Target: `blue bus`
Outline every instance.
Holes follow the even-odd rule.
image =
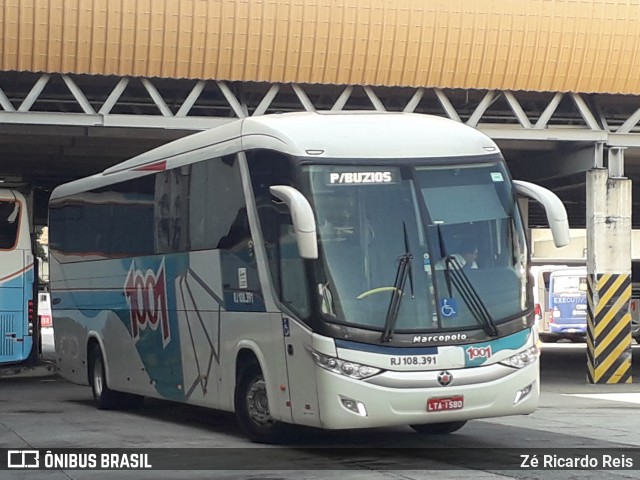
[[[31,239],[27,206],[24,196],[13,189],[0,189],[0,364],[20,363],[28,358],[32,352],[35,316],[34,295],[34,258]]]
[[[581,340],[586,336],[587,322],[587,273],[584,267],[567,268],[551,272],[549,279],[548,322],[544,322],[540,332],[540,338],[544,341],[557,341],[562,338],[573,340]]]

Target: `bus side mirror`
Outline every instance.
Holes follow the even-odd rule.
[[[568,245],[570,241],[569,225],[566,210],[560,199],[554,193],[547,189],[538,185],[529,182],[514,180],[513,183],[517,192],[522,195],[532,198],[541,204],[545,209],[547,220],[553,236],[555,247],[561,247]]]
[[[291,214],[294,229],[299,253],[303,259],[318,259],[318,249],[316,232],[315,215],[308,201],[299,191],[292,187],[281,185],[275,185],[270,187],[270,193],[286,204]]]

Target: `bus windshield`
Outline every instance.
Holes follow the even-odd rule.
[[[306,165],[302,167],[311,189],[310,196],[316,213],[320,255],[317,290],[321,311],[327,321],[346,324],[366,329],[412,333],[420,331],[445,331],[484,328],[489,332],[494,326],[524,313],[528,306],[526,265],[527,255],[524,232],[509,178],[501,160],[482,164],[387,166]]]

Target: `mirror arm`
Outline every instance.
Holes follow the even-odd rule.
[[[549,225],[552,232],[554,243],[556,247],[562,247],[568,245],[570,241],[569,225],[566,210],[561,200],[551,191],[539,185],[528,182],[518,180],[514,180],[513,183],[517,192],[522,195],[529,197],[537,201],[544,207]]]

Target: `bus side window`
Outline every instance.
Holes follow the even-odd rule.
[[[9,249],[13,247],[17,239],[18,229],[17,214],[19,206],[16,202],[2,201],[0,203],[0,249]]]
[[[191,165],[190,180],[190,195],[187,207],[188,213],[188,229],[189,245],[191,250],[222,249],[229,249],[242,242],[246,243],[250,238],[250,233],[245,202],[238,165],[233,156],[213,158]]]
[[[187,168],[183,169],[177,168],[160,173],[156,175],[155,190],[157,201],[157,207],[155,211],[156,248],[159,253],[170,253],[188,250],[188,231],[185,225],[188,210],[187,208],[189,173]]]
[[[228,250],[237,250],[243,248],[247,248],[248,244],[251,240],[251,236],[247,212],[246,208],[243,207],[238,210],[234,220],[230,226],[227,234],[220,238],[216,248]]]

